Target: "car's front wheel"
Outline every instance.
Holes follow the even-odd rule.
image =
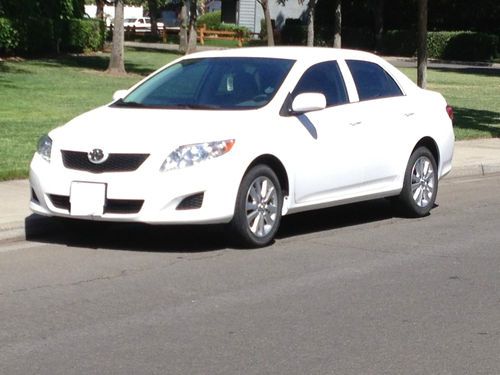
[[[242,180],[237,197],[234,216],[230,224],[232,230],[239,244],[250,247],[260,247],[268,245],[273,239],[278,229],[281,219],[281,214],[283,197],[279,181],[274,171],[266,165],[257,165],[248,171]]]
[[[431,152],[425,147],[419,147],[414,151],[409,160],[405,174],[403,188],[399,196],[399,202],[405,214],[412,217],[421,217],[427,215],[434,205],[438,189],[438,184],[437,167],[435,159]]]

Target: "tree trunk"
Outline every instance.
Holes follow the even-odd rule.
[[[262,7],[264,13],[266,26],[267,42],[268,46],[273,46],[275,45],[274,40],[274,34],[270,12],[269,5],[269,0],[257,0],[260,4]]]
[[[425,89],[427,85],[427,58],[428,60],[427,51],[427,21],[428,23],[427,6],[428,4],[427,0],[418,0],[418,24],[417,47],[418,60],[417,69],[417,82],[418,86]]]
[[[341,0],[335,0],[335,7],[334,28],[334,40],[333,47],[336,48],[341,48],[341,32],[342,26],[341,5]]]
[[[179,15],[180,19],[179,42],[179,52],[183,54],[187,53],[188,47],[188,14],[186,1],[187,0],[183,1],[181,5],[181,9]]]
[[[107,71],[108,73],[119,74],[124,74],[126,73],[124,65],[124,5],[123,0],[115,0],[115,14],[113,34],[112,48],[109,65]]]
[[[151,31],[152,35],[158,35],[158,31],[157,22],[156,16],[158,11],[158,0],[148,0],[148,4],[149,12],[151,23]]]
[[[105,1],[103,0],[96,0],[96,18],[102,20],[104,20],[104,11]]]
[[[188,45],[186,53],[188,54],[196,51],[197,41],[196,20],[197,22],[197,1],[195,0],[191,0],[190,6],[189,21],[189,28]]]
[[[309,0],[307,7],[307,46],[311,46],[310,47],[314,46],[314,18],[315,12],[316,0]]]
[[[373,12],[374,16],[375,46],[375,51],[380,51],[382,46],[382,38],[384,30],[384,6],[385,0],[375,0]]]

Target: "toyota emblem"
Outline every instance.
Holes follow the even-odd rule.
[[[100,164],[106,161],[108,157],[108,155],[101,149],[96,149],[98,148],[94,149],[88,153],[88,159],[91,163],[96,164]]]

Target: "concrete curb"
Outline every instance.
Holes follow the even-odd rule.
[[[63,225],[60,219],[41,216],[36,214],[32,214],[21,221],[16,221],[11,223],[7,223],[0,226],[0,243],[5,243],[26,240],[35,237],[47,235],[63,229]],[[483,177],[496,174],[500,174],[500,164],[480,164],[478,165],[472,165],[453,168],[452,172],[444,178],[448,181],[468,177]]]
[[[480,164],[476,165],[457,167],[452,169],[452,172],[445,178],[454,178],[471,177],[478,176],[480,177],[500,173],[500,164]]]
[[[0,227],[0,243],[20,241],[32,238],[34,236],[41,236],[52,233],[56,230],[61,228],[60,222],[56,219],[33,214],[32,214],[23,220],[5,224]]]

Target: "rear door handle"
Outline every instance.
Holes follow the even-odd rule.
[[[356,122],[351,122],[350,125],[353,126],[357,126],[362,124],[362,121],[358,121]]]
[[[407,112],[409,113],[405,113],[404,116],[406,117],[410,117],[415,115],[415,113],[413,112]]]

